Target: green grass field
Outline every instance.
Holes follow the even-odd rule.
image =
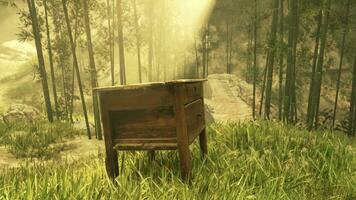
[[[209,145],[209,153],[206,159],[201,159],[198,144],[191,145],[193,157],[193,178],[191,186],[181,182],[177,152],[161,152],[157,154],[155,161],[150,162],[146,153],[125,153],[125,161],[121,176],[117,178],[117,185],[112,184],[106,175],[104,163],[104,155],[94,155],[74,163],[52,161],[30,165],[25,165],[16,169],[8,169],[0,171],[0,199],[128,199],[274,199],[356,199],[356,142],[340,133],[332,133],[327,131],[313,132],[306,132],[301,128],[286,126],[279,123],[262,121],[263,122],[248,122],[240,124],[213,124],[208,127]],[[119,153],[121,163],[122,154]]]

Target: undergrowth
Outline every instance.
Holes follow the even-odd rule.
[[[49,123],[42,121],[30,123],[20,122],[12,124],[6,124],[0,123],[0,145],[5,145],[8,150],[17,157],[30,157],[43,158],[45,159],[50,158],[60,151],[63,146],[62,142],[66,139],[71,139],[78,135],[82,133],[74,128],[70,123],[60,122]]]
[[[119,152],[122,175],[117,178],[117,185],[112,184],[105,174],[104,155],[86,158],[73,163],[55,161],[25,166],[0,172],[0,199],[190,199],[351,199],[356,199],[356,145],[355,140],[337,133],[327,132],[308,132],[299,128],[286,126],[278,123],[261,121],[263,122],[250,122],[239,124],[213,124],[208,127],[209,145],[209,154],[205,160],[200,157],[199,147],[196,143],[191,146],[193,158],[193,179],[191,185],[187,185],[181,182],[180,175],[178,157],[176,152],[159,152],[155,161],[149,161],[146,153],[139,152],[125,153],[124,167],[121,166],[121,159],[123,154]]]

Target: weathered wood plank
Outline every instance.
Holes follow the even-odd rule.
[[[205,124],[204,115],[204,110],[202,98],[197,100],[185,106],[185,111],[187,123],[188,136],[189,140],[189,144],[191,144],[204,128]]]
[[[176,150],[177,148],[177,144],[171,143],[161,143],[143,144],[136,144],[132,143],[134,144],[116,144],[114,148],[115,150],[132,151],[141,150],[145,151],[160,150]]]
[[[149,108],[163,106],[173,106],[173,97],[172,92],[169,88],[163,87],[158,85],[157,87],[141,88],[130,90],[110,91],[105,92],[101,92],[101,96],[104,96],[105,103],[107,107],[111,110],[122,110],[126,109],[129,110],[142,108],[140,109]]]

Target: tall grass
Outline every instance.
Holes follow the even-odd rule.
[[[125,160],[123,174],[117,178],[117,185],[112,184],[106,175],[104,164],[104,155],[93,156],[79,161],[75,163],[57,162],[25,166],[15,169],[8,169],[0,173],[0,199],[356,199],[356,141],[332,132],[309,132],[293,127],[289,127],[273,122],[250,122],[241,124],[214,124],[208,127],[209,143],[209,156],[204,160],[200,158],[199,148],[196,143],[191,147],[193,158],[193,180],[191,185],[182,184],[179,174],[179,164],[177,154],[173,152],[160,152],[154,162],[149,162],[145,153],[125,153]]]
[[[8,125],[0,123],[0,144],[5,145],[11,153],[18,157],[29,157],[46,158],[50,158],[60,151],[64,145],[59,142],[63,142],[66,139],[70,139],[82,133],[78,130],[74,129],[70,123],[60,122],[49,123],[42,121],[31,123],[20,122]]]

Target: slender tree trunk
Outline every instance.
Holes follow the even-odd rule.
[[[91,36],[91,32],[89,15],[89,11],[88,4],[87,0],[83,0],[84,19],[85,29],[87,40],[87,46],[89,59],[90,73],[91,82],[92,94],[93,107],[95,126],[96,136],[100,141],[102,138],[101,124],[100,117],[98,103],[98,98],[97,93],[92,90],[97,87],[98,87],[97,75],[94,57],[94,53]]]
[[[229,29],[230,31],[229,24],[229,17],[227,15],[228,15],[227,13],[225,18],[226,18],[226,71],[229,75],[230,74],[229,63],[229,57],[230,45],[229,38],[230,40],[229,35]]]
[[[207,36],[206,41],[206,74],[207,72],[206,77],[208,77],[209,73],[209,36],[210,32],[209,34],[210,29],[210,25],[208,22],[207,27],[207,33],[206,38]]]
[[[111,83],[113,87],[115,83],[114,76],[114,62],[113,45],[113,40],[111,26],[111,15],[112,17],[111,13],[110,0],[107,0],[107,12],[108,28],[108,32],[109,36],[108,39],[110,56],[111,76]]]
[[[46,72],[45,67],[44,56],[43,56],[41,40],[40,35],[36,8],[34,0],[27,0],[28,7],[31,18],[32,24],[32,29],[35,41],[36,48],[38,61],[38,64],[41,76],[41,81],[42,85],[45,104],[46,108],[47,116],[49,122],[53,122],[53,117],[50,98],[49,90],[48,85]]]
[[[80,74],[77,57],[75,47],[73,38],[72,33],[68,12],[66,4],[66,0],[62,0],[63,8],[64,13],[67,27],[68,34],[70,42],[73,59],[76,73],[77,77],[78,84],[81,98],[83,110],[83,114],[85,119],[86,128],[87,130],[88,138],[91,139],[91,136],[89,124],[87,111],[84,94]]]
[[[73,59],[72,67],[72,71],[71,69],[72,74],[71,79],[70,97],[70,114],[69,114],[71,122],[73,123],[74,122],[73,117],[74,106],[74,102],[75,84],[75,63]],[[75,50],[77,47],[78,29],[78,15],[77,11],[75,15],[74,34],[74,44]],[[77,6],[74,8],[77,9],[78,9]],[[74,4],[76,5],[78,4]]]
[[[296,4],[295,13],[295,30],[293,44],[293,53],[292,64],[293,70],[292,74],[291,87],[290,89],[291,93],[291,121],[295,123],[296,121],[297,123],[297,109],[296,90],[296,80],[297,52],[297,48],[299,33],[299,8],[300,0],[297,0]]]
[[[355,51],[355,57],[353,71],[352,89],[350,101],[349,126],[349,136],[351,136],[356,137],[356,49]]]
[[[252,111],[253,119],[256,119],[256,93],[257,75],[257,0],[254,0],[254,58],[253,75],[253,96]]]
[[[273,76],[274,60],[276,49],[276,42],[278,19],[278,0],[274,0],[273,3],[273,16],[272,21],[271,34],[269,48],[270,59],[268,60],[267,77],[266,99],[265,104],[265,116],[268,120],[270,117],[270,110],[271,104],[272,88]]]
[[[228,59],[229,72],[231,75],[232,71],[232,59],[233,43],[233,18],[231,13],[230,16],[231,14],[230,21],[231,19],[230,26],[230,34],[229,38],[230,36],[229,41],[229,61]]]
[[[350,8],[351,0],[348,0],[347,2],[345,18],[346,21],[343,33],[341,48],[340,57],[339,70],[338,74],[336,92],[334,106],[333,112],[332,125],[332,130],[335,126],[335,121],[337,109],[338,100],[340,85],[341,76],[342,70],[344,53],[346,38],[347,33],[348,29],[349,17]]]
[[[199,63],[199,59],[197,45],[196,39],[195,38],[194,48],[195,52],[196,64],[196,78],[200,78],[199,65],[200,65]]]
[[[280,18],[279,39],[279,98],[278,105],[279,115],[279,120],[282,120],[283,106],[283,74],[284,56],[284,0],[280,0],[280,10],[279,14],[280,14],[279,20]]]
[[[112,30],[111,35],[112,39],[111,43],[112,47],[112,60],[113,65],[111,69],[112,79],[112,85],[115,85],[115,34],[116,26],[115,15],[116,9],[115,4],[115,0],[112,0]]]
[[[117,15],[118,33],[118,40],[119,50],[120,74],[120,81],[121,85],[126,85],[126,80],[125,63],[125,57],[124,40],[123,31],[122,12],[123,12],[122,7],[122,0],[117,0]]]
[[[312,112],[315,126],[318,126],[319,110],[320,98],[322,82],[322,74],[324,62],[324,59],[325,49],[327,37],[329,22],[330,9],[331,5],[331,0],[327,0],[327,5],[326,5],[324,25],[322,31],[319,56],[318,59],[316,71],[316,86],[314,94]]]
[[[207,53],[206,46],[206,28],[204,28],[204,33],[202,39],[202,57],[203,71],[202,78],[206,78],[206,54],[207,56],[206,51]]]
[[[54,102],[55,106],[55,111],[57,119],[59,118],[59,108],[57,92],[56,87],[56,82],[54,69],[53,62],[53,57],[52,50],[50,33],[48,19],[48,13],[47,0],[44,0],[43,3],[45,14],[46,30],[47,40],[47,44],[49,59],[51,75],[52,86]]]
[[[311,126],[312,128],[313,120],[314,120],[312,115],[313,93],[315,86],[315,78],[316,68],[318,57],[319,51],[320,35],[322,23],[322,9],[321,9],[318,15],[317,20],[317,26],[315,40],[315,45],[313,58],[312,69],[311,79],[310,83],[309,92],[308,106],[307,111],[307,124],[310,130]]]
[[[153,0],[151,0],[149,1],[148,16],[149,20],[148,27],[149,31],[148,52],[148,78],[149,82],[152,82],[153,80],[153,2],[154,4]]]
[[[138,20],[137,7],[136,0],[133,0],[134,14],[135,27],[136,33],[136,44],[137,52],[138,66],[139,82],[142,83],[142,72],[141,55],[141,46],[140,33],[139,29]]]
[[[266,63],[265,68],[263,74],[264,74],[263,79],[262,87],[261,92],[261,97],[259,111],[259,115],[262,116],[262,111],[264,99],[265,90],[266,86],[267,72],[268,65],[269,61],[269,56],[267,53]]]
[[[289,32],[288,38],[287,61],[287,66],[285,84],[285,93],[284,110],[283,117],[285,122],[290,123],[291,121],[291,115],[290,115],[292,107],[291,108],[292,96],[293,95],[291,90],[292,86],[293,72],[294,72],[293,65],[293,50],[295,39],[296,24],[296,19],[297,1],[293,0],[288,2],[291,4],[289,6],[290,8],[288,16]]]

